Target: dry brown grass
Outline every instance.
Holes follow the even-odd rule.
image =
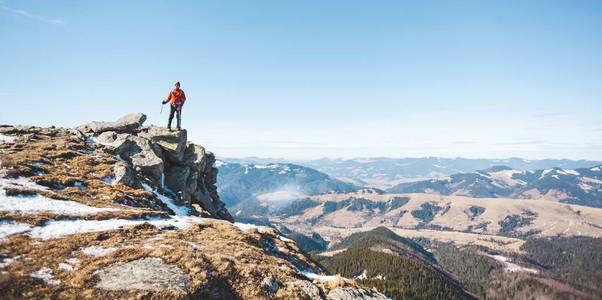
[[[2,144],[0,148],[0,160],[8,178],[15,178],[23,176],[28,178],[37,184],[51,188],[51,192],[12,188],[6,191],[7,195],[21,194],[26,195],[38,194],[54,199],[74,201],[91,206],[102,207],[123,208],[120,204],[124,203],[151,212],[147,208],[167,211],[167,207],[151,193],[141,189],[132,188],[121,184],[110,185],[102,180],[113,175],[113,166],[123,164],[110,154],[103,152],[103,148],[95,144],[89,144],[71,135],[52,137],[39,134],[35,135],[23,136],[13,145]],[[123,212],[103,215],[108,218],[137,218],[145,213]],[[74,186],[76,182],[83,183],[85,189]]]
[[[227,297],[249,299],[266,299],[271,298],[298,299],[298,290],[289,286],[291,282],[299,279],[299,275],[290,263],[294,257],[298,260],[297,268],[318,267],[301,253],[295,244],[281,241],[273,232],[256,232],[244,233],[229,223],[220,221],[208,221],[201,224],[195,224],[184,230],[171,231],[161,230],[149,224],[145,224],[106,232],[77,234],[44,241],[39,239],[36,246],[26,235],[16,235],[9,237],[7,242],[0,242],[0,247],[8,257],[21,256],[16,262],[4,269],[8,273],[0,275],[0,293],[10,298],[50,298],[54,297],[71,299],[80,298],[156,298],[160,299],[179,298],[189,295],[205,298],[212,298],[215,291],[219,292],[219,298]],[[187,294],[176,291],[165,291],[161,292],[134,290],[116,292],[104,291],[94,288],[97,280],[93,272],[114,263],[136,260],[145,257],[159,257],[166,263],[176,265],[193,278]],[[61,280],[61,285],[47,285],[43,281],[28,276],[43,267],[51,268],[55,280]],[[98,257],[86,257],[79,249],[90,246],[100,246],[104,248],[118,248],[114,252]],[[275,295],[261,288],[261,279],[273,275],[283,288]],[[57,268],[59,264],[70,258],[78,258],[80,262],[77,270],[71,271]],[[281,253],[270,255],[269,247],[275,246],[288,250],[288,256]],[[340,279],[333,283],[328,283],[327,290],[347,284],[344,280]],[[192,242],[203,248],[196,250],[186,242]],[[145,249],[143,245],[149,245],[151,249]],[[127,245],[135,248],[123,248]],[[150,240],[157,237],[162,239]]]
[[[19,257],[14,263],[0,269],[0,298],[15,299],[112,299],[116,298],[145,299],[301,299],[307,298],[293,282],[306,279],[297,270],[317,270],[318,266],[305,255],[294,242],[281,240],[277,231],[270,229],[251,229],[246,234],[226,221],[206,220],[199,223],[192,223],[189,228],[177,230],[160,229],[147,223],[108,231],[73,234],[47,240],[31,239],[27,234],[15,234],[0,242],[0,259]],[[139,219],[153,217],[167,217],[166,206],[151,193],[119,184],[111,186],[102,180],[111,175],[114,164],[122,164],[101,147],[70,135],[50,136],[39,134],[22,135],[13,145],[0,144],[0,161],[7,177],[14,178],[23,176],[42,186],[50,187],[50,192],[27,188],[5,188],[6,195],[41,195],[48,198],[74,201],[91,206],[117,208],[122,210],[85,215],[64,215],[47,211],[31,214],[0,211],[0,219],[41,226],[50,220],[84,219],[93,220],[124,219]],[[157,291],[135,290],[109,291],[95,288],[99,278],[94,273],[114,263],[137,260],[146,257],[161,258],[165,263],[177,266],[192,279],[187,291],[169,290]],[[61,280],[59,285],[48,284],[30,275],[44,267],[52,269],[53,280]],[[356,285],[339,277],[333,282],[315,282],[325,296],[332,287]],[[91,246],[116,249],[99,257],[86,256],[81,250]],[[281,287],[275,294],[261,287],[262,279],[272,276]],[[61,269],[58,265],[75,258],[79,260],[79,264],[71,264],[76,270]],[[87,189],[73,186],[80,181]],[[115,203],[126,203],[132,207],[121,206]],[[193,244],[202,248],[196,249]]]

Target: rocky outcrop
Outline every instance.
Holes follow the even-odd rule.
[[[89,123],[77,127],[75,128],[79,130],[86,134],[98,134],[109,131],[124,132],[130,132],[137,129],[142,126],[147,116],[141,113],[136,114],[132,114],[126,115],[122,117],[115,122],[96,121]]]
[[[201,146],[187,141],[187,130],[171,131],[165,128],[155,126],[143,127],[143,123],[146,118],[145,114],[129,114],[114,122],[93,122],[76,127],[88,136],[89,140],[96,142],[118,158],[126,162],[129,167],[114,167],[116,181],[132,187],[138,187],[141,180],[147,180],[151,182],[166,194],[175,198],[177,205],[192,207],[197,214],[233,221],[233,219],[219,198],[216,185],[218,168],[213,167],[215,160],[214,155]]]
[[[0,126],[0,293],[3,299],[300,299],[325,299],[331,290],[344,287],[355,288],[357,283],[334,276],[325,276],[321,267],[293,241],[272,228],[222,220],[230,219],[216,193],[215,182],[217,171],[214,167],[215,157],[204,148],[184,140],[185,133],[174,134],[171,140],[163,138],[170,134],[140,126],[130,130],[85,134],[76,129],[46,128],[19,126]],[[159,135],[164,143],[159,143],[149,132]]]

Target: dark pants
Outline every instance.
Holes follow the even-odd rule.
[[[170,113],[168,123],[168,128],[172,128],[171,127],[172,120],[175,112],[177,115],[177,127],[179,131],[181,128],[181,105],[177,104],[179,105],[171,105],[170,108]]]

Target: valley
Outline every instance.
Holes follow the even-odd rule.
[[[602,259],[594,254],[580,270],[570,268],[581,263],[577,257],[590,257],[590,246],[602,242],[601,167],[596,165],[573,169],[567,167],[581,166],[581,162],[557,161],[526,162],[516,159],[510,161],[549,167],[544,169],[520,170],[504,166],[496,166],[428,179],[420,178],[396,179],[399,183],[385,190],[370,187],[369,180],[353,180],[348,177],[336,177],[301,165],[294,171],[287,163],[271,163],[256,158],[259,165],[244,163],[238,165],[236,180],[230,180],[227,188],[236,189],[237,183],[244,183],[248,199],[228,207],[237,220],[275,228],[297,242],[300,248],[308,252],[331,273],[338,273],[391,295],[394,299],[417,298],[441,298],[437,291],[444,290],[447,298],[528,299],[541,297],[555,299],[599,299],[602,293],[597,287],[602,277],[586,277],[600,266]],[[256,177],[244,178],[258,166],[260,170],[271,169],[270,181],[264,182]],[[433,289],[416,290],[407,282],[419,282],[423,280],[435,282]],[[564,258],[558,256],[549,261],[545,255],[550,248],[576,255]],[[289,186],[294,193],[283,193],[281,186]],[[551,167],[545,163],[561,163],[565,168]],[[374,170],[368,161],[366,172]],[[248,183],[257,178],[256,186]]]

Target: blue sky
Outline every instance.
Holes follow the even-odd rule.
[[[0,114],[0,123],[71,127],[93,120],[113,120],[126,113],[142,112],[148,115],[148,123],[166,126],[167,113],[160,114],[160,104],[176,81],[180,81],[189,99],[183,111],[183,123],[191,139],[223,157],[253,156],[295,158],[387,156],[391,157],[426,156],[503,158],[507,157],[542,158],[602,159],[602,1],[181,1],[0,1]]]

